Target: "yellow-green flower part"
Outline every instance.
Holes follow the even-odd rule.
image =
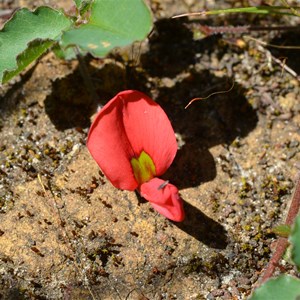
[[[143,150],[138,158],[135,157],[131,159],[131,163],[133,170],[135,178],[137,181],[139,185],[152,179],[156,175],[156,171],[154,163],[151,157],[144,151]]]

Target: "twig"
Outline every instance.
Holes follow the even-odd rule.
[[[237,13],[246,13],[261,14],[259,13],[268,14],[273,13],[278,14],[282,14],[295,15],[299,15],[297,11],[292,6],[288,6],[286,3],[284,6],[258,6],[246,7],[242,7],[227,9],[207,10],[203,10],[199,12],[190,12],[172,16],[172,18],[190,17],[197,16],[203,16],[220,14]],[[279,11],[281,10],[289,10],[293,12],[291,13],[287,13]],[[282,0],[280,1],[284,1],[286,0]]]
[[[269,47],[280,49],[291,50],[300,50],[300,46],[295,46],[287,45],[289,46],[283,45],[278,45],[270,43],[265,42],[255,38],[248,36],[246,38],[254,41],[264,46]],[[300,27],[299,28],[300,30]]]
[[[278,64],[291,75],[297,79],[300,80],[300,76],[292,69],[285,63],[285,60],[283,61],[275,57],[269,52],[268,53],[273,61],[274,60],[277,64]],[[247,36],[249,37],[246,38],[254,41],[264,46],[269,46],[274,48],[285,49],[300,49],[300,47],[298,46],[282,46],[271,44],[269,44],[263,41],[261,41],[252,37]]]
[[[242,26],[216,26],[198,25],[200,29],[205,35],[210,36],[208,35],[221,34],[228,33],[237,34],[248,33],[252,31],[286,31],[291,30],[295,31],[296,30],[300,30],[300,26],[248,26],[250,25]]]
[[[205,9],[204,11],[198,12],[193,12],[185,13],[173,16],[172,17],[173,19],[178,18],[184,17],[197,16],[203,16],[207,15],[207,11]]]
[[[280,237],[277,241],[275,251],[272,256],[267,267],[264,272],[261,278],[260,284],[261,284],[268,280],[273,274],[275,270],[279,263],[279,261],[284,253],[288,245],[289,244],[287,239],[283,237]]]
[[[285,61],[283,62],[279,59],[275,57],[272,55],[271,54],[271,58],[277,63],[285,70],[294,77],[299,80],[300,80],[300,77],[295,71],[285,64]]]
[[[209,98],[214,95],[218,94],[227,93],[231,91],[234,87],[234,80],[232,84],[232,85],[228,90],[222,91],[217,91],[212,93],[205,97],[200,97],[194,98],[191,100],[189,102],[185,107],[186,110],[194,101],[202,100],[205,100]]]
[[[276,268],[279,264],[279,261],[284,253],[289,243],[287,239],[288,238],[280,237],[277,242],[275,250],[270,260],[268,265],[263,274],[260,281],[260,284],[264,283],[267,280],[272,276]],[[285,224],[288,225],[292,225],[297,214],[298,214],[300,206],[300,178],[299,174],[292,200],[288,213]]]
[[[292,13],[296,15],[296,16],[300,16],[299,12],[293,7],[292,7],[288,4],[286,0],[281,0],[281,1],[283,4],[285,6],[292,11]]]
[[[286,225],[292,225],[296,216],[298,213],[300,206],[300,174],[298,174],[298,178],[292,200],[288,213],[286,220]]]

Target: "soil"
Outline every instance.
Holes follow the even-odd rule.
[[[300,74],[299,51],[268,48],[249,37],[272,44],[291,45],[300,39],[299,31],[287,32],[247,32],[243,34],[224,33],[205,37],[199,30],[199,25],[293,25],[299,23],[297,18],[254,16],[218,16],[194,19],[169,19],[176,14],[203,9],[203,1],[151,1],[155,24],[154,29],[148,39],[125,49],[117,49],[106,58],[98,59],[89,56],[84,59],[91,81],[98,96],[97,102],[83,82],[78,61],[62,61],[51,52],[45,55],[34,65],[1,89],[0,115],[0,299],[244,299],[249,296],[270,258],[276,238],[271,229],[284,221],[299,170],[300,116],[300,92],[299,77],[289,71],[288,67]],[[178,139],[179,151],[172,166],[165,176],[180,189],[186,212],[186,220],[181,223],[171,222],[151,209],[150,205],[133,192],[117,190],[105,178],[88,152],[85,143],[89,127],[97,106],[103,105],[118,92],[125,89],[136,89],[145,92],[161,105],[170,118]],[[33,8],[42,4],[69,9],[72,5],[71,1],[19,1],[2,1],[0,9],[12,9],[22,6]],[[196,97],[204,97],[219,91],[227,91],[196,102],[185,109],[189,101]],[[223,1],[207,1],[207,8],[225,7]],[[283,261],[281,271],[296,274],[292,266]],[[227,1],[227,7],[241,4],[236,1]],[[281,66],[275,58],[285,61]]]

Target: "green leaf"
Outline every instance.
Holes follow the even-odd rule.
[[[32,62],[36,59],[42,54],[50,47],[54,44],[52,40],[43,40],[37,39],[33,41],[28,43],[27,48],[26,50],[17,56],[17,67],[14,69],[7,70],[7,69],[4,71],[2,79],[2,83],[8,82],[12,78],[17,75],[23,70]]]
[[[74,0],[75,4],[77,8],[78,9],[79,9],[81,15],[83,15],[90,7],[93,1],[94,0]]]
[[[286,237],[286,238],[290,235],[291,231],[291,227],[289,225],[283,224],[281,225],[279,225],[273,228],[272,227],[272,232],[281,237]]]
[[[55,44],[52,48],[52,50],[58,58],[65,60],[77,59],[76,58],[76,54],[73,48],[62,49],[58,44]]]
[[[72,24],[70,20],[60,11],[55,10],[48,7],[40,7],[33,12],[32,12],[25,8],[17,11],[14,15],[4,26],[0,33],[0,81],[4,83],[23,70],[27,66],[41,55],[58,40],[64,30],[68,29]]]
[[[84,0],[74,0],[75,4],[77,8],[80,8],[81,5]]]
[[[94,0],[91,6],[91,15],[88,23],[82,25],[78,28],[72,29],[63,34],[61,45],[65,48],[71,46],[78,45],[82,51],[87,51],[96,56],[101,57],[105,56],[109,51],[116,47],[121,47],[130,44],[135,41],[144,39],[149,32],[152,26],[152,21],[150,11],[142,0],[116,0],[112,1],[104,0]]]
[[[299,299],[300,295],[300,280],[294,277],[287,275],[282,275],[277,278],[271,279],[255,290],[253,294],[249,299],[252,300],[295,300]]]
[[[300,215],[298,215],[295,220],[293,227],[292,232],[290,236],[290,240],[292,244],[292,259],[293,261],[296,265],[299,270],[300,268]]]
[[[53,51],[58,58],[66,60],[70,60],[78,58],[76,53],[77,49],[76,50],[72,47],[64,49],[61,48],[59,44],[55,44],[52,48],[51,50]],[[79,54],[82,56],[84,56],[88,53],[85,51],[79,51]]]

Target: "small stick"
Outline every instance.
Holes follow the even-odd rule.
[[[292,7],[288,4],[286,0],[281,0],[281,1],[283,4],[285,6],[292,11],[292,14],[293,12],[296,16],[300,16],[299,12],[293,7]]]
[[[260,283],[262,284],[272,276],[275,270],[279,263],[279,261],[284,253],[289,243],[287,239],[288,238],[280,237],[277,242],[276,246],[275,251],[272,256],[267,267],[262,275]],[[291,226],[293,223],[295,218],[299,211],[300,205],[300,177],[298,174],[298,179],[297,181],[295,190],[293,195],[292,200],[288,213],[285,224]]]
[[[264,46],[269,47],[280,49],[291,50],[300,50],[300,46],[293,46],[279,45],[268,43],[252,37],[248,36],[246,38],[254,41]],[[300,26],[299,29],[300,31]]]
[[[231,91],[234,87],[234,82],[233,80],[232,87],[231,85],[230,89],[223,91],[217,91],[212,93],[205,97],[200,97],[194,98],[191,100],[189,102],[185,107],[186,110],[194,101],[205,100],[209,98],[214,95],[218,94],[227,93]]]
[[[300,77],[295,71],[285,64],[285,61],[283,62],[279,59],[275,57],[272,55],[271,54],[271,58],[285,70],[291,75],[297,79],[300,80]]]
[[[286,225],[292,225],[297,214],[298,214],[300,206],[300,174],[298,174],[298,178],[292,200],[288,213],[286,220]]]
[[[268,280],[273,274],[275,270],[279,263],[279,261],[284,253],[288,245],[289,244],[287,239],[283,237],[280,237],[277,241],[275,251],[272,256],[267,267],[264,272],[261,279],[260,284],[261,284]]]
[[[275,57],[270,53],[270,55],[271,59],[275,61],[278,64],[286,71],[291,75],[297,79],[300,80],[300,76],[292,69],[287,65],[286,66],[285,60],[281,61],[281,60]],[[251,37],[248,37],[246,38],[254,41],[264,46],[267,46],[275,48],[284,49],[298,49],[299,51],[300,47],[298,46],[283,46],[271,44],[269,44],[265,42]]]
[[[223,33],[239,34],[248,33],[252,31],[286,31],[291,30],[295,31],[300,30],[300,26],[252,26],[248,25],[242,26],[216,26],[198,25],[200,30],[201,31],[206,35],[208,36],[216,34],[225,34]]]

